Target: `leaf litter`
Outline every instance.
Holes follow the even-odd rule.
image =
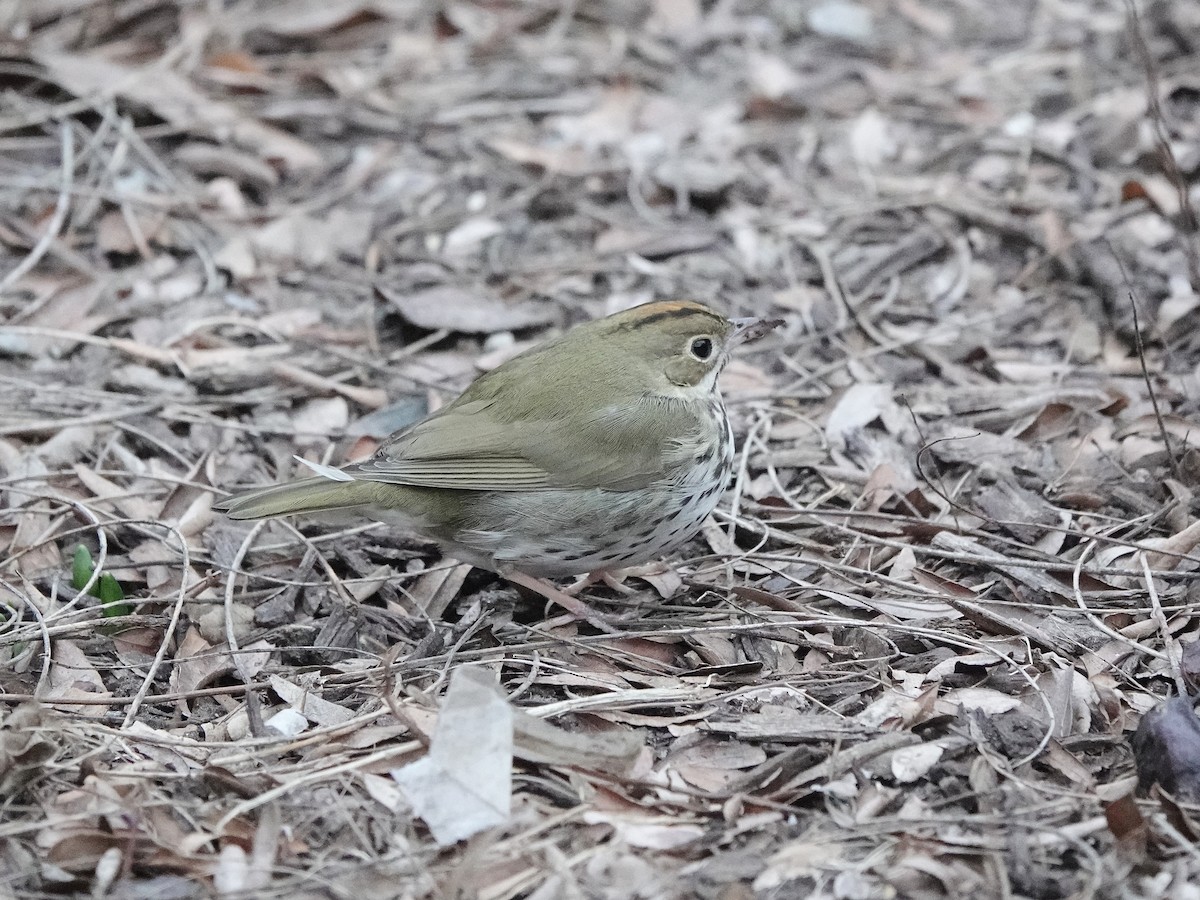
[[[630,0],[586,4],[447,2],[225,3],[219,13],[168,0],[124,6],[88,1],[14,6],[0,124],[0,795],[0,869],[12,896],[293,893],[330,884],[361,897],[1154,897],[1185,894],[1198,879],[1196,678],[1200,452],[1194,172],[1200,153],[1192,5],[1045,4]],[[680,557],[586,596],[624,622],[619,636],[556,617],[494,577],[440,558],[428,544],[360,523],[235,525],[210,509],[222,491],[356,459],[514,353],[583,319],[675,295],[788,322],[729,366],[724,385],[742,450],[727,502]]]

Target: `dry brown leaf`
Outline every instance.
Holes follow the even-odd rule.
[[[584,813],[582,817],[587,824],[602,824],[611,827],[616,838],[632,846],[658,851],[669,851],[678,850],[702,839],[706,831],[702,825],[685,822],[673,817],[632,814],[619,814],[592,810]]]
[[[615,775],[629,774],[643,749],[643,743],[635,733],[629,730],[586,728],[579,732],[567,731],[517,709],[514,719],[514,752],[516,756],[531,762],[565,766],[608,773]]]
[[[96,718],[104,716],[107,710],[105,703],[71,704],[69,700],[86,699],[92,701],[112,699],[113,695],[105,685],[100,675],[78,644],[70,640],[58,640],[53,643],[53,655],[49,673],[49,685],[42,697],[47,701],[54,701],[57,709],[87,717]]]
[[[100,103],[107,98],[121,97],[150,109],[161,118],[175,126],[254,149],[265,159],[278,161],[288,171],[301,172],[314,168],[321,163],[321,155],[309,144],[281,130],[248,117],[237,106],[202,95],[188,80],[178,73],[162,66],[141,68],[128,67],[97,56],[41,50],[33,56],[45,69],[54,81],[75,95]]]
[[[552,304],[538,301],[506,301],[482,288],[470,290],[450,285],[444,285],[407,292],[396,291],[377,284],[375,289],[409,321],[418,326],[432,330],[444,329],[469,333],[487,333],[525,329],[550,324],[558,318],[558,312]]]
[[[207,685],[217,678],[239,670],[245,677],[251,678],[258,674],[267,663],[274,648],[270,643],[264,640],[257,641],[240,650],[236,661],[224,645],[213,645],[202,636],[199,628],[195,627],[188,631],[175,654],[176,663],[171,672],[170,685],[173,693],[187,694]]]
[[[683,254],[693,253],[710,247],[716,240],[716,234],[704,231],[682,229],[670,231],[640,230],[613,228],[600,233],[593,247],[595,254],[633,254],[648,259],[661,259]]]
[[[59,753],[59,745],[52,740],[54,720],[50,711],[36,703],[28,702],[16,706],[0,720],[0,795],[15,798],[27,786],[45,773],[47,764]]]
[[[289,704],[306,719],[322,726],[339,725],[352,719],[356,713],[344,707],[323,699],[314,691],[299,686],[276,675],[271,675],[269,680],[272,690],[285,702]]]
[[[573,177],[585,175],[596,166],[579,147],[548,147],[531,144],[518,139],[500,136],[488,139],[488,146],[513,162],[542,169],[549,173]]]
[[[1019,698],[988,688],[959,688],[948,692],[938,700],[937,708],[954,715],[960,707],[965,710],[978,710],[987,715],[995,715],[1021,708],[1023,704]]]

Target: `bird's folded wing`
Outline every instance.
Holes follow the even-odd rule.
[[[656,437],[679,433],[678,423],[648,422],[628,410],[604,411],[583,420],[500,422],[487,415],[487,410],[471,409],[462,413],[449,408],[445,413],[427,419],[385,444],[374,458],[344,469],[352,478],[405,485],[467,490],[515,491],[566,488],[638,489],[662,477],[678,451],[678,442]]]
[[[521,458],[477,458],[399,459],[383,456],[377,456],[368,461],[348,467],[344,470],[356,479],[413,486],[467,490],[484,490],[507,491],[544,489],[551,486],[549,473]]]

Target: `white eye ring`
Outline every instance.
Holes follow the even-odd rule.
[[[689,342],[688,349],[689,354],[698,360],[702,361],[706,361],[711,358],[713,351],[713,341],[707,337],[699,337],[693,339]]]

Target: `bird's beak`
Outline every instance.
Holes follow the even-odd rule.
[[[758,317],[744,317],[730,319],[734,327],[730,340],[731,344],[737,344],[758,339],[784,323],[782,319],[773,319]]]

